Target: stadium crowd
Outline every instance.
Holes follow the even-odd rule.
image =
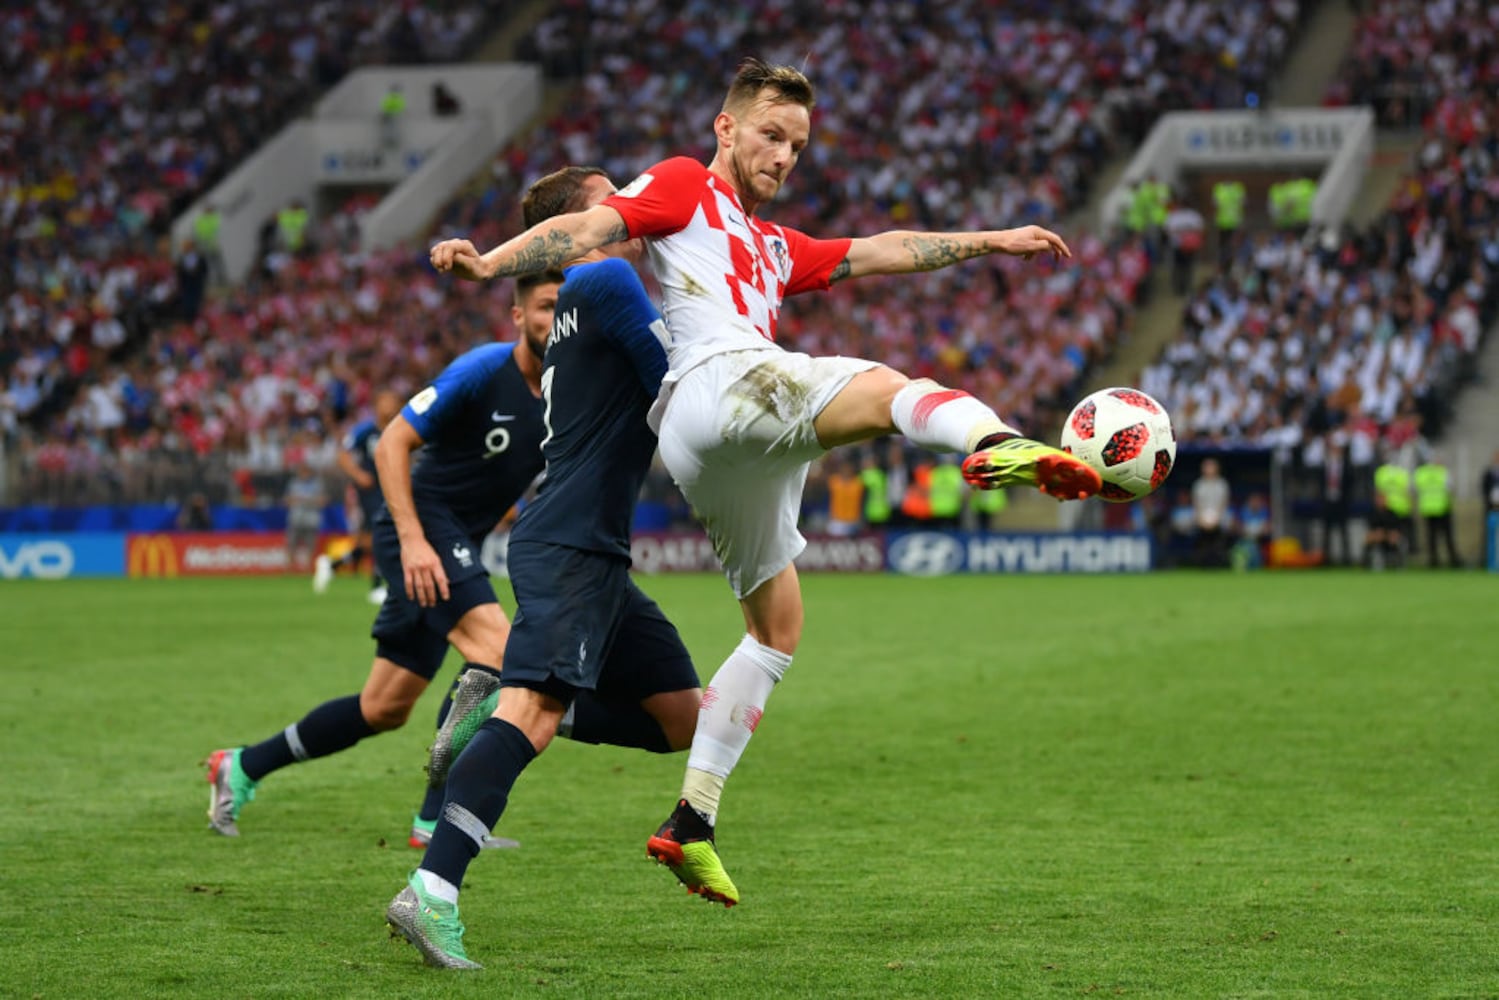
[[[173,217],[355,64],[453,59],[463,54],[487,23],[484,4],[456,2],[378,6],[338,0],[301,4],[280,0],[185,7],[105,1],[84,6],[46,3],[9,6],[0,16],[0,232],[8,262],[0,271],[0,428],[13,433],[22,421],[43,429],[51,444],[107,428],[113,414],[107,399],[130,347],[171,319],[179,288],[164,237]],[[81,387],[83,413],[53,421]]]
[[[906,4],[780,3],[766,5],[756,21],[723,18],[709,2],[567,0],[532,34],[530,48],[555,75],[577,78],[577,93],[558,116],[497,156],[488,180],[449,202],[435,229],[492,245],[518,229],[518,196],[529,181],[565,162],[599,162],[622,183],[646,162],[675,152],[701,156],[718,89],[700,83],[726,74],[744,50],[799,64],[808,58],[821,95],[815,137],[773,218],[819,234],[858,233],[897,227],[985,228],[1020,221],[1057,222],[1086,196],[1088,180],[1119,143],[1137,138],[1159,112],[1182,107],[1235,106],[1264,87],[1287,47],[1301,10],[1294,0],[1223,5],[1182,0],[1162,5],[1116,0],[1017,5],[968,0],[921,9]],[[509,290],[438,285],[417,253],[365,256],[349,245],[349,215],[324,219],[306,254],[271,253],[248,286],[211,292],[192,323],[170,313],[181,303],[171,264],[158,248],[136,241],[153,311],[113,349],[90,351],[67,376],[82,386],[67,409],[51,414],[40,401],[59,375],[56,338],[42,319],[7,340],[8,420],[42,430],[22,437],[23,465],[47,472],[55,494],[88,488],[122,500],[163,487],[159,479],[131,474],[165,452],[233,470],[235,498],[274,497],[253,478],[284,472],[290,455],[326,464],[338,424],[360,409],[374,388],[409,389],[464,347],[505,327]],[[1067,233],[1077,256],[1070,266],[1044,270],[996,262],[896,281],[866,282],[794,304],[783,320],[784,341],[796,349],[876,357],[972,391],[1024,426],[1046,426],[1065,408],[1082,370],[1106,354],[1125,327],[1149,263],[1140,244]],[[200,133],[178,138],[185,150],[207,145],[224,161],[224,143]],[[309,88],[323,81],[315,58],[304,71]],[[229,487],[196,481],[222,501]],[[1192,70],[1164,74],[1159,58]]]
[[[1485,0],[1372,0],[1358,4],[1359,14],[1353,42],[1325,99],[1330,105],[1369,104],[1374,107],[1382,125],[1419,128],[1439,104],[1447,104],[1453,95],[1473,95],[1499,87],[1499,8]],[[1484,123],[1473,118],[1469,127],[1483,129]]]
[[[1439,436],[1456,388],[1473,377],[1475,356],[1484,333],[1499,312],[1499,289],[1492,277],[1499,266],[1499,127],[1466,128],[1473,119],[1499,124],[1494,94],[1479,91],[1445,98],[1433,119],[1410,171],[1383,217],[1365,230],[1262,234],[1245,243],[1236,257],[1199,287],[1187,306],[1183,332],[1142,375],[1141,386],[1172,409],[1180,437],[1222,444],[1295,445],[1326,430],[1341,430],[1373,445],[1399,447],[1418,435]]]

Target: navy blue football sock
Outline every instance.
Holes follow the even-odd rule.
[[[345,749],[376,732],[363,717],[359,704],[360,695],[354,694],[326,702],[309,712],[303,719],[270,738],[243,750],[240,757],[240,765],[248,777],[257,781],[273,771],[297,762],[333,754]]]
[[[485,722],[449,770],[446,800],[438,823],[420,866],[460,888],[467,868],[482,848],[485,839],[503,814],[511,788],[523,770],[536,756],[536,750],[519,728],[505,721],[491,717]]]
[[[446,784],[428,788],[419,811],[419,818],[425,822],[432,822],[437,819],[444,799]],[[458,682],[456,678],[446,695],[440,703],[434,732],[441,729],[451,709],[452,697],[458,686]]]
[[[638,703],[601,701],[594,692],[584,690],[578,693],[559,728],[559,736],[579,742],[611,745],[643,749],[655,753],[669,753],[673,752],[658,722]]]

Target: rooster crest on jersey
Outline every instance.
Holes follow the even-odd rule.
[[[1104,481],[1098,497],[1110,502],[1126,502],[1142,498],[1161,486],[1170,473],[1176,454],[1176,444],[1169,416],[1159,402],[1140,390],[1126,387],[1115,387],[1094,392],[1078,403],[1069,415],[1063,427],[1060,447],[1086,462],[1099,472]]]

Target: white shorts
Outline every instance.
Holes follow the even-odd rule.
[[[807,544],[797,529],[802,493],[810,462],[825,452],[815,436],[814,419],[855,375],[879,366],[878,362],[846,357],[815,357],[768,348],[716,354],[664,386],[657,407],[661,458],[706,530],[735,595],[742,598],[789,565]]]

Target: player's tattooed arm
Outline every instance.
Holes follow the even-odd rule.
[[[981,241],[968,237],[942,234],[911,233],[901,242],[911,257],[912,265],[908,270],[917,271],[930,271],[950,266],[959,262],[989,252]]]
[[[555,268],[608,244],[628,238],[628,229],[618,211],[607,206],[598,205],[586,211],[559,215],[543,220],[523,233],[481,255],[468,240],[454,239],[435,244],[430,253],[431,264],[440,272],[450,271],[465,279],[480,280],[526,274]]]
[[[1009,230],[955,233],[930,233],[910,231],[891,231],[874,236],[852,240],[846,258],[832,271],[831,280],[874,274],[891,274],[938,270],[978,256],[999,253],[1029,258],[1037,253],[1051,253],[1059,257],[1070,256],[1070,252],[1059,236],[1036,225]]]
[[[535,235],[525,242],[509,261],[499,261],[493,276],[506,277],[528,274],[553,268],[580,255],[575,249],[575,241],[570,233],[554,231]]]
[[[505,277],[534,273],[555,268],[582,255],[592,248],[580,248],[579,241],[570,233],[556,230],[543,234],[538,234],[523,246],[510,265],[502,264],[496,272],[496,276]],[[603,231],[601,246],[623,241],[629,238],[628,229],[622,220]]]

